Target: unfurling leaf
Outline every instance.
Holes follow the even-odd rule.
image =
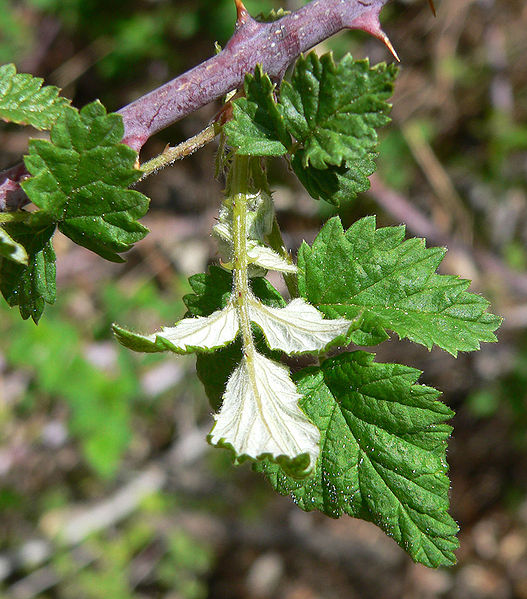
[[[127,330],[114,324],[113,329],[118,340],[125,346],[136,351],[151,352],[160,352],[169,350],[179,353],[193,352],[197,349],[204,350],[214,350],[232,342],[237,335],[239,326],[235,307],[231,302],[226,308],[217,311],[206,317],[187,318],[180,321],[173,327],[164,327],[160,332],[149,335],[141,335]]]
[[[256,460],[268,457],[279,463],[294,477],[305,477],[313,468],[319,453],[319,431],[308,419],[298,406],[300,395],[290,378],[288,368],[254,352],[251,356],[245,357],[229,378],[223,399],[221,410],[215,417],[215,423],[208,440],[214,445],[223,445],[233,449],[238,459],[250,458]]]
[[[298,298],[293,300],[284,308],[273,308],[265,305],[252,296],[249,300],[249,318],[260,327],[270,348],[283,351],[288,354],[311,353],[324,350],[327,346],[346,334],[351,325],[350,321],[343,319],[325,320],[319,311],[302,299]]]
[[[293,263],[288,261],[270,248],[257,243],[258,242],[248,242],[247,246],[247,254],[250,265],[258,266],[264,269],[293,274],[297,272],[297,267]]]

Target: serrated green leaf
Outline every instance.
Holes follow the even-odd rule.
[[[0,118],[6,121],[30,125],[38,129],[49,129],[69,104],[69,100],[58,95],[60,90],[53,86],[42,86],[43,79],[27,74],[17,74],[14,64],[7,64],[0,67]]]
[[[5,299],[10,306],[18,305],[23,319],[32,318],[36,324],[41,316],[44,309],[45,303],[52,304],[55,300],[56,295],[55,274],[55,255],[51,240],[55,229],[55,225],[37,225],[37,223],[10,223],[4,227],[6,231],[13,240],[25,248],[28,256],[28,266],[0,257],[0,289]]]
[[[330,166],[325,169],[318,169],[311,166],[304,166],[304,153],[301,149],[294,156],[291,162],[294,172],[310,195],[317,200],[324,200],[338,207],[342,204],[355,198],[357,194],[368,190],[370,186],[368,177],[375,172],[376,166],[374,159],[376,155],[372,153],[363,159],[359,159],[341,166]]]
[[[336,65],[330,53],[319,58],[314,52],[298,59],[290,83],[285,80],[281,87],[280,102],[287,130],[303,148],[302,164],[323,170],[330,166],[340,166],[345,162],[349,163],[367,158],[374,151],[378,141],[376,129],[387,123],[390,106],[386,101],[392,94],[397,68],[383,63],[371,68],[366,60],[356,61],[348,54]]]
[[[284,81],[281,86],[278,103],[274,97],[274,86],[258,65],[254,75],[247,75],[245,83],[246,97],[233,101],[233,119],[224,126],[230,142],[240,154],[276,156],[291,153],[291,165],[302,183],[313,198],[325,200],[337,206],[369,188],[368,178],[375,170],[374,158],[378,139],[376,129],[389,121],[388,114],[390,106],[386,101],[392,92],[397,69],[392,65],[379,64],[371,69],[367,61],[354,61],[349,54],[336,65],[330,53],[319,58],[312,53],[297,60],[291,82]],[[291,134],[296,140],[291,144]]]
[[[231,296],[232,290],[232,273],[216,266],[209,266],[209,273],[200,273],[190,277],[189,281],[194,293],[186,295],[183,299],[188,311],[186,317],[208,316],[217,310],[225,307]],[[257,277],[251,280],[251,286],[253,293],[267,305],[279,308],[285,307],[286,303],[280,293],[265,279],[261,277]]]
[[[24,247],[13,239],[4,228],[0,227],[0,259],[5,258],[26,266],[28,265],[28,258],[27,253]]]
[[[236,146],[237,153],[241,155],[272,156],[279,156],[285,154],[291,144],[291,139],[286,130],[281,110],[274,98],[274,86],[267,75],[262,72],[261,66],[257,65],[254,75],[246,74],[244,87],[246,96],[233,102],[233,119],[225,125],[225,131],[231,145]]]
[[[321,430],[321,453],[315,472],[305,480],[299,481],[284,474],[280,467],[269,462],[255,465],[256,469],[265,473],[276,490],[282,494],[290,494],[295,502],[305,511],[320,510],[333,518],[345,514],[374,522],[405,549],[414,560],[431,567],[455,564],[454,550],[459,546],[455,536],[459,528],[449,515],[446,443],[452,428],[444,423],[452,417],[452,411],[437,400],[438,391],[415,383],[421,372],[401,365],[374,363],[374,355],[363,352],[352,352],[326,361],[320,368],[315,367],[299,372],[295,378],[303,398],[299,405],[309,418]]]
[[[332,219],[323,227],[311,247],[303,243],[299,253],[299,288],[302,295],[329,318],[341,316],[351,320],[358,319],[357,327],[350,335],[350,341],[360,345],[372,345],[387,338],[387,330],[394,331],[401,338],[408,338],[431,349],[434,344],[454,355],[459,351],[479,350],[480,342],[496,342],[494,332],[501,322],[500,318],[487,312],[489,302],[480,296],[466,292],[470,282],[454,276],[439,275],[435,273],[447,250],[441,248],[426,248],[423,239],[404,240],[405,231],[403,226],[376,229],[374,216],[356,221],[345,233],[339,219]]]
[[[22,187],[34,204],[51,219],[58,223],[61,231],[77,243],[112,261],[119,262],[124,260],[117,254],[127,250],[146,235],[147,229],[137,221],[148,210],[148,200],[143,194],[126,188],[139,179],[141,173],[133,167],[137,156],[135,151],[120,142],[124,132],[121,115],[109,114],[99,102],[93,102],[79,112],[70,107],[65,110],[51,129],[50,140],[30,140],[29,155],[25,157],[26,167],[33,176],[22,183]]]

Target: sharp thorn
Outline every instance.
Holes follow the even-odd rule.
[[[428,2],[433,13],[434,17],[438,16],[437,15],[436,10],[434,4],[434,0],[428,0]]]
[[[235,3],[237,12],[236,29],[243,25],[251,18],[249,13],[243,4],[242,0],[235,0]]]
[[[378,39],[379,39],[384,42],[384,43],[397,61],[397,62],[401,62],[398,55],[387,35],[381,30],[378,34]]]

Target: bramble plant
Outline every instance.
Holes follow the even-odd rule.
[[[343,28],[362,29],[389,43],[379,25],[379,12],[387,0],[315,0],[294,13],[279,12],[258,20],[252,19],[239,0],[235,35],[218,55],[112,115],[97,101],[78,111],[53,87],[8,65],[0,67],[0,118],[49,131],[49,139],[32,139],[23,163],[0,175],[0,288],[7,303],[38,323],[46,304],[55,301],[55,258],[52,241],[56,229],[107,260],[122,261],[121,255],[148,232],[138,221],[148,210],[148,199],[130,185],[221,135],[216,173],[225,176],[225,193],[214,231],[222,264],[189,278],[194,293],[184,298],[188,313],[180,322],[152,334],[139,334],[114,324],[115,335],[123,345],[140,352],[197,353],[197,371],[216,414],[208,442],[231,451],[235,462],[251,461],[279,493],[290,495],[302,510],[318,510],[334,518],[346,514],[374,522],[406,550],[414,560],[431,567],[454,564],[458,526],[449,514],[446,448],[453,412],[438,400],[439,391],[416,383],[421,373],[404,365],[376,362],[374,354],[352,348],[377,345],[394,333],[431,349],[434,345],[456,356],[458,351],[476,351],[482,342],[493,342],[501,319],[489,313],[487,300],[467,291],[469,281],[435,273],[445,254],[444,248],[427,248],[423,239],[405,239],[404,226],[377,228],[374,216],[361,219],[345,231],[338,217],[326,222],[311,245],[303,243],[294,261],[283,242],[266,173],[266,159],[284,158],[311,196],[341,207],[369,188],[368,178],[375,170],[377,129],[389,123],[389,99],[398,70],[392,65],[371,65],[347,55],[337,64],[331,55],[301,54]],[[195,138],[138,167],[138,152],[151,135],[209,102],[228,94],[216,121]],[[312,355],[311,365],[291,374],[284,356]],[[265,278],[268,271],[282,272],[288,291],[287,299]],[[295,65],[289,80],[283,76],[291,63]],[[30,202],[35,210],[22,210]]]

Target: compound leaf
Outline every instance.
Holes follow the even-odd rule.
[[[0,67],[0,118],[6,121],[30,125],[41,130],[48,130],[69,104],[69,100],[58,95],[60,90],[53,86],[42,86],[44,80],[25,73],[17,74],[14,64],[7,64]]]
[[[414,560],[432,567],[454,564],[458,527],[449,515],[449,481],[447,476],[446,443],[452,428],[444,423],[453,416],[452,411],[437,400],[438,392],[431,388],[415,384],[420,374],[417,370],[401,365],[374,363],[374,355],[360,351],[341,355],[323,362],[322,366],[305,369],[295,376],[299,392],[303,395],[300,406],[307,416],[321,431],[321,454],[312,476],[300,481],[289,476],[278,466],[269,462],[254,465],[256,469],[265,473],[276,490],[282,494],[290,494],[296,503],[306,511],[319,510],[334,518],[346,514],[374,522],[405,549]]]
[[[57,222],[60,230],[78,244],[88,248],[106,259],[117,262],[124,261],[117,253],[130,249],[131,245],[145,236],[148,230],[136,220],[147,212],[148,200],[143,194],[126,188],[139,179],[141,173],[133,167],[137,156],[135,151],[120,142],[124,132],[121,115],[109,114],[98,101],[83,108],[80,112],[70,107],[65,110],[51,129],[50,140],[30,140],[29,155],[25,157],[26,167],[33,176],[22,183],[22,187],[34,204],[53,221]]]
[[[465,291],[471,283],[458,277],[435,274],[445,254],[445,248],[426,248],[423,239],[404,240],[404,227],[389,227],[376,229],[374,217],[366,217],[353,224],[345,233],[338,218],[332,219],[323,227],[311,247],[305,244],[300,249],[298,262],[300,293],[329,318],[343,317],[355,321],[356,329],[350,333],[350,340],[359,345],[372,345],[387,338],[387,330],[394,331],[401,338],[408,338],[431,349],[434,344],[454,355],[459,351],[472,351],[480,348],[480,342],[496,342],[494,332],[502,319],[487,312],[489,302],[482,297]]]

